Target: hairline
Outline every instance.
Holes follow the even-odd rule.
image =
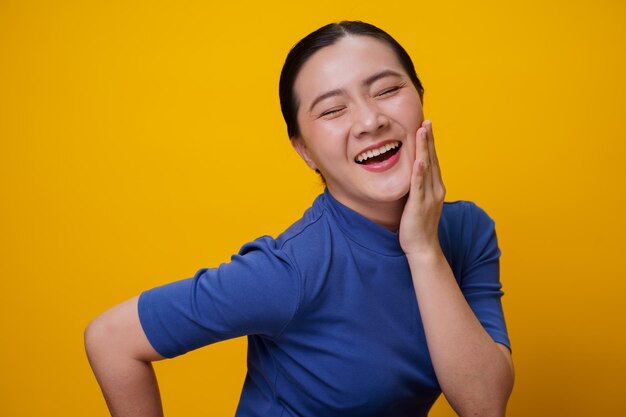
[[[296,83],[302,69],[311,58],[323,49],[334,45],[344,38],[353,37],[367,37],[372,38],[381,42],[391,49],[394,55],[399,62],[400,66],[405,70],[397,50],[393,46],[393,42],[382,35],[377,33],[356,33],[350,32],[342,26],[338,25],[342,32],[342,36],[336,38],[333,42],[318,49],[305,59],[297,70],[297,74],[293,80],[292,92],[294,113],[296,125],[296,134],[289,138],[292,139],[300,139],[301,134],[298,122],[298,114],[300,106],[300,99],[297,94],[296,89]],[[423,93],[419,90],[418,86],[415,86],[421,99]],[[409,74],[407,74],[410,81],[413,85],[414,83]],[[401,48],[403,47],[399,44],[398,44]]]

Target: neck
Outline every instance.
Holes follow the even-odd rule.
[[[403,211],[408,195],[399,200],[387,202],[369,202],[358,205],[345,201],[339,197],[333,195],[339,202],[348,207],[377,224],[386,228],[394,233],[398,231]]]
[[[375,203],[365,209],[368,211],[355,209],[358,212],[370,220],[382,226],[395,233],[399,228],[402,215],[406,201],[406,198],[401,199],[403,200],[392,202]]]

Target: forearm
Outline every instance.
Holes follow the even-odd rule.
[[[151,362],[162,358],[151,346],[147,340],[140,325],[137,313],[137,299],[135,298],[119,305],[106,312],[94,320],[85,330],[85,347],[90,364],[103,393],[110,412],[113,417],[159,417],[163,415],[157,381]]]
[[[440,250],[416,255],[407,255],[431,358],[441,387],[448,400],[459,415],[503,416],[513,383],[513,370],[508,351],[495,343],[479,322],[466,301],[443,254]]]
[[[112,417],[159,417],[163,415],[157,381],[151,363],[123,357],[94,355],[89,354],[89,358],[92,368],[100,386]]]

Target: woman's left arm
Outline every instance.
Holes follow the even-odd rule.
[[[431,121],[425,121],[416,133],[416,158],[413,168],[410,193],[404,210],[400,226],[400,242],[407,257],[431,358],[442,391],[451,405],[460,416],[504,416],[507,402],[512,390],[514,375],[511,356],[507,347],[494,341],[481,324],[468,304],[441,249],[438,237],[438,227],[444,200],[445,191],[434,146]]]

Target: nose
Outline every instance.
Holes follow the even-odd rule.
[[[389,118],[373,103],[365,102],[354,106],[352,128],[352,133],[355,137],[359,138],[369,134],[374,134],[386,128],[389,124]]]

